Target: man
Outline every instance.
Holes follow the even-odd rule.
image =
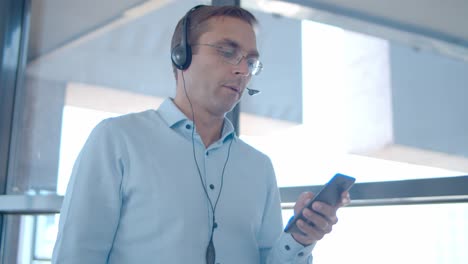
[[[311,252],[315,242],[331,231],[332,226],[337,222],[336,207],[314,202],[314,211],[306,209],[304,213],[311,225],[299,220],[298,226],[306,235],[282,233],[280,200],[272,165],[268,157],[249,146],[235,135],[233,126],[225,116],[239,101],[250,78],[261,71],[254,29],[257,20],[248,12],[238,7],[223,7],[201,6],[190,10],[177,26],[173,37],[171,54],[176,78],[176,95],[174,99],[167,99],[157,111],[152,110],[105,120],[94,129],[76,162],[62,209],[58,237],[54,250],[53,263],[205,263],[209,264],[312,263]],[[295,205],[295,213],[302,209],[312,194],[304,193]],[[342,206],[349,197],[344,192]]]

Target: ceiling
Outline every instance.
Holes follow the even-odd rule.
[[[468,61],[468,14],[468,1],[460,0],[449,0],[445,1],[433,0],[404,0],[384,1],[362,0],[289,0],[283,1],[261,0],[248,0],[243,2],[245,6],[290,17],[312,20],[338,26],[346,29],[364,33],[390,40],[401,42],[419,48],[433,50],[441,53]]]
[[[104,0],[95,1],[93,0],[83,0],[79,1],[67,0],[43,0],[39,1],[31,1],[31,17],[28,53],[28,61],[33,60],[38,58],[86,35],[93,31],[105,26],[120,17],[126,11],[147,1],[145,0],[128,0],[124,1]]]
[[[454,56],[468,60],[468,5],[468,1],[460,0],[403,0],[385,1],[363,0],[295,0],[280,1],[264,0],[243,0],[242,5],[246,7],[262,11],[300,19],[308,19],[327,23],[349,29],[407,43],[416,47],[429,48]],[[133,15],[142,16],[154,10],[177,1],[163,0],[128,0],[124,1],[102,0],[97,1],[89,0],[76,1],[70,0],[43,0],[32,1],[30,34],[28,56],[30,60],[37,58],[103,27],[123,17],[126,12],[133,9]],[[172,14],[178,16],[184,13],[189,6],[208,1],[195,1],[191,0],[177,5],[181,9]]]

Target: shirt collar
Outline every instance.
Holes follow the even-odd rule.
[[[173,128],[173,127],[182,122],[189,120],[177,107],[174,103],[172,99],[173,98],[168,98],[163,101],[163,102],[158,109],[159,114],[169,127]]]
[[[163,102],[158,109],[159,114],[166,123],[170,128],[175,128],[182,124],[186,122],[193,123],[174,103],[172,98],[167,98]],[[232,137],[236,140],[234,127],[232,123],[229,119],[225,117],[224,120],[221,139],[223,142],[228,138]]]

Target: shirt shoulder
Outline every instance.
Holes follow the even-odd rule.
[[[105,119],[104,122],[106,122],[114,126],[121,127],[119,126],[126,127],[132,125],[139,126],[155,122],[160,121],[156,112],[156,110],[151,109],[145,111],[133,113],[126,114],[118,116]]]
[[[146,110],[146,111],[134,113],[127,114],[115,117],[108,118],[102,121],[97,127],[103,127],[102,129],[110,130],[109,132],[116,134],[125,135],[132,135],[136,134],[141,136],[147,133],[153,133],[158,130],[153,129],[156,127],[164,126],[164,122],[159,116],[155,110]]]
[[[236,140],[239,146],[239,148],[241,148],[245,154],[247,154],[249,158],[254,158],[262,160],[266,160],[270,161],[270,159],[267,154],[264,153],[251,145],[243,140],[236,136]]]

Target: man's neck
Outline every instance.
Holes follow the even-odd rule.
[[[193,113],[190,104],[179,102],[178,100],[174,100],[175,105],[191,120],[195,119],[195,125],[197,133],[199,134],[206,148],[221,138],[224,121],[224,116],[216,116],[210,113],[204,109],[200,108],[193,104]]]
[[[196,130],[199,134],[206,148],[221,138],[222,132],[223,123],[224,119],[217,119],[205,120],[199,116],[197,115],[195,120],[195,124]]]

